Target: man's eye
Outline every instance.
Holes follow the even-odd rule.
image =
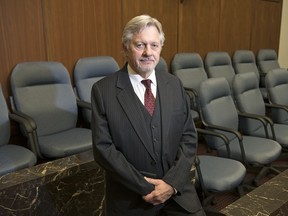
[[[156,44],[151,44],[151,49],[156,50],[158,50],[160,46],[159,44],[155,43]]]
[[[136,47],[141,49],[144,48],[144,44],[142,43],[138,43],[140,44],[136,44]]]

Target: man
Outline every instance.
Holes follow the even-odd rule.
[[[97,163],[106,170],[106,216],[123,216],[190,215],[205,215],[191,181],[191,169],[197,148],[197,137],[194,125],[192,121],[186,96],[180,81],[174,76],[166,72],[153,70],[159,61],[162,48],[165,38],[159,21],[147,15],[140,15],[129,21],[124,29],[122,39],[123,49],[127,62],[123,68],[114,74],[105,78],[94,84],[92,91],[92,123],[94,156]],[[141,82],[148,79],[148,84]]]

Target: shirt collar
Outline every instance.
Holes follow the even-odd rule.
[[[129,75],[130,79],[135,80],[133,81],[138,82],[140,83],[143,79],[143,77],[142,77],[133,70],[129,64],[128,64],[127,68]],[[155,72],[155,68],[147,79],[150,79],[155,86],[157,85],[156,77]]]

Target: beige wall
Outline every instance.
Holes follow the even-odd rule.
[[[288,0],[283,0],[282,11],[281,31],[280,34],[279,55],[278,57],[280,66],[284,68],[288,68]]]

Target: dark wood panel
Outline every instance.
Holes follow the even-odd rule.
[[[41,0],[27,0],[23,1],[15,0],[0,0],[0,17],[1,23],[0,49],[1,64],[0,66],[1,82],[5,96],[8,97],[9,93],[9,78],[11,70],[17,63],[25,61],[31,61],[46,60],[43,28],[42,15]]]
[[[220,30],[219,39],[219,50],[226,51],[231,55],[233,54],[235,50],[244,49],[250,49],[250,37],[251,33],[252,13],[252,1],[256,0],[221,0],[220,27],[219,32]]]
[[[280,33],[281,20],[282,8],[282,0],[278,1],[271,1],[255,0],[253,6],[253,19],[251,31],[252,32],[251,37],[251,48],[256,54],[259,49],[266,48],[270,48],[274,49],[278,52],[279,47]]]
[[[7,96],[8,96],[7,88],[9,73],[8,59],[5,43],[6,45],[4,34],[4,25],[3,21],[2,16],[1,17],[2,11],[0,14],[0,81],[4,95]],[[0,7],[0,12],[1,10],[1,8]]]
[[[204,58],[207,52],[211,51],[218,50],[219,32],[220,5],[220,0],[184,0],[182,4],[180,4],[179,9],[179,33],[178,52],[197,52]]]
[[[177,23],[178,17],[178,0],[156,0],[158,1],[152,0],[122,0],[122,6],[123,10],[122,17],[123,17],[122,22],[122,26],[124,29],[125,24],[131,19],[135,16],[143,14],[148,14],[153,17],[159,20],[162,24],[163,29],[165,34],[165,43],[162,52],[162,57],[166,60],[168,65],[169,65],[172,58],[177,51],[177,41],[178,21]]]
[[[120,50],[121,46],[121,1],[105,0],[72,0],[45,0],[44,3],[45,28],[47,49],[48,51],[48,60],[53,60],[62,62],[68,69],[72,76],[74,65],[79,58],[91,56],[104,55],[113,56],[117,61],[121,61],[122,57]]]

